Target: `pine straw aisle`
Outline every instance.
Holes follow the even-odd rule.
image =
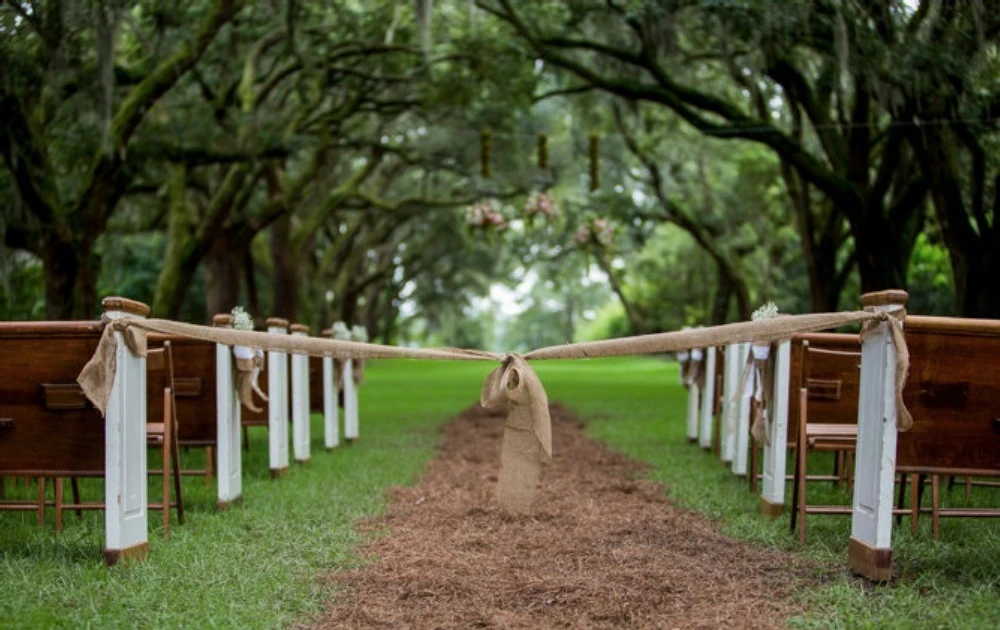
[[[754,549],[724,537],[710,520],[670,505],[658,485],[641,479],[643,467],[585,437],[580,424],[565,407],[552,406],[554,461],[545,468],[533,517],[508,517],[500,511],[493,496],[504,418],[477,407],[468,409],[445,428],[445,437],[438,456],[419,485],[397,490],[385,516],[365,525],[368,531],[379,532],[360,552],[372,560],[360,569],[329,576],[338,597],[318,622],[321,627],[532,628],[569,627],[775,627],[797,612],[791,593],[806,585],[804,569],[788,554]]]

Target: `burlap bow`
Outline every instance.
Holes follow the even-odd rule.
[[[263,401],[269,401],[268,397],[259,387],[259,375],[264,366],[264,353],[258,349],[250,349],[253,354],[250,358],[237,356],[235,361],[236,371],[236,388],[239,400],[248,409],[253,412],[260,412],[261,408],[256,406],[253,399],[253,392],[257,394]]]
[[[769,349],[767,359],[756,359],[752,348],[748,355],[741,380],[742,384],[738,396],[744,396],[748,391],[751,392],[753,421],[751,427],[751,434],[756,441],[763,441],[766,445],[771,445],[771,424],[768,412],[770,400],[773,391],[775,358],[776,348],[772,345]]]
[[[507,411],[507,417],[501,455],[501,468],[498,480],[497,494],[499,502],[509,511],[519,513],[530,512],[540,474],[542,463],[551,460],[552,453],[551,436],[551,424],[547,395],[534,371],[520,355],[512,354],[506,357],[501,366],[491,372],[484,383],[480,403],[485,409]]]
[[[80,373],[77,380],[88,399],[104,414],[110,398],[117,369],[117,352],[118,346],[116,332],[121,333],[126,345],[133,354],[145,358],[147,350],[147,334],[145,330],[129,325],[130,319],[109,319],[105,315],[102,319],[104,330],[96,351]]]

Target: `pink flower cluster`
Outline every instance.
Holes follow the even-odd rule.
[[[467,211],[467,224],[474,229],[492,229],[502,230],[507,228],[507,222],[503,215],[498,211],[494,209],[490,203],[483,201],[469,207]]]
[[[526,217],[532,217],[536,215],[542,215],[548,218],[553,218],[558,212],[558,207],[552,197],[547,192],[538,192],[530,198],[526,203],[523,210]]]
[[[612,245],[614,237],[614,231],[613,227],[609,221],[601,218],[589,220],[580,226],[574,236],[574,243],[579,246],[585,246],[591,243],[595,243],[599,246],[606,248]]]

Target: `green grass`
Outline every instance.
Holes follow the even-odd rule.
[[[185,478],[186,524],[172,526],[169,540],[160,535],[161,518],[150,515],[150,556],[145,563],[106,568],[103,563],[103,512],[85,512],[83,521],[68,513],[63,534],[55,536],[51,512],[45,529],[36,528],[33,514],[0,512],[0,627],[213,627],[271,628],[286,625],[318,611],[330,588],[317,578],[330,569],[347,567],[359,561],[352,552],[359,539],[355,527],[358,520],[384,509],[387,487],[414,482],[433,453],[440,425],[476,399],[489,366],[485,364],[377,362],[369,367],[368,382],[361,391],[361,439],[330,454],[324,451],[321,418],[315,415],[312,424],[312,460],[308,466],[293,465],[287,476],[275,482],[268,477],[266,431],[251,433],[251,453],[244,456],[244,506],[221,513],[215,513],[215,485],[207,489],[202,479]],[[84,498],[97,499],[101,496],[99,482],[91,481]],[[186,457],[193,463],[201,461],[201,452],[193,450]],[[159,497],[157,478],[151,486],[150,497]],[[150,462],[160,455],[150,452]]]
[[[733,477],[714,456],[685,441],[686,392],[678,385],[677,364],[655,359],[612,359],[535,365],[552,399],[565,402],[587,420],[589,434],[635,459],[651,463],[649,477],[663,484],[675,502],[718,521],[726,534],[753,544],[795,551],[810,560],[821,586],[800,594],[806,613],[791,622],[797,627],[850,628],[860,627],[887,628],[996,627],[1000,622],[1000,523],[995,519],[942,519],[940,541],[931,540],[929,516],[922,517],[919,534],[911,536],[908,522],[894,529],[893,556],[900,578],[889,586],[872,586],[850,574],[846,561],[851,518],[834,516],[810,516],[808,542],[801,548],[788,530],[788,517],[771,520],[759,516],[759,499],[748,492],[746,483]],[[964,490],[957,486],[953,493],[943,492],[944,500],[953,506],[1000,506],[1000,489],[975,489],[971,503],[964,501]],[[849,495],[826,484],[810,484],[809,495],[812,501],[849,504]],[[832,460],[810,456],[810,471],[830,471]]]
[[[321,419],[313,417],[313,456],[309,467],[293,465],[288,476],[276,482],[268,479],[265,432],[252,433],[252,452],[244,458],[244,506],[224,513],[214,512],[215,489],[192,477],[185,480],[187,523],[162,539],[159,516],[151,515],[151,555],[145,563],[107,568],[102,564],[103,514],[67,515],[64,534],[55,536],[51,521],[40,531],[29,514],[0,513],[0,627],[175,627],[208,626],[267,628],[293,624],[315,615],[332,592],[321,578],[328,571],[357,565],[357,520],[378,513],[385,507],[387,487],[414,482],[433,453],[440,425],[477,398],[489,364],[387,361],[371,364],[362,394],[361,440],[331,453],[323,452]],[[649,477],[663,484],[674,501],[718,521],[725,533],[756,545],[789,550],[802,555],[813,568],[819,585],[799,594],[805,612],[791,623],[801,627],[995,627],[1000,619],[1000,527],[994,520],[944,519],[940,541],[931,540],[927,520],[914,538],[905,524],[894,532],[894,560],[902,578],[889,586],[871,586],[850,575],[845,562],[850,518],[814,516],[809,519],[809,542],[801,549],[789,533],[787,517],[772,521],[758,515],[759,501],[712,456],[684,440],[685,394],[678,384],[676,364],[655,359],[615,359],[535,364],[552,400],[566,402],[588,421],[588,433],[632,457],[650,463]],[[822,500],[846,500],[846,495],[820,487],[809,495]],[[977,490],[973,503],[996,503],[997,491]],[[962,505],[962,491],[944,495],[951,504]],[[202,456],[194,450],[186,456],[195,463]],[[157,496],[158,480],[153,480],[150,496]]]

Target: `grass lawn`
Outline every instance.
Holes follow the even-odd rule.
[[[244,457],[244,506],[215,514],[215,488],[194,477],[185,479],[187,524],[172,527],[170,539],[161,538],[159,517],[151,514],[151,553],[147,563],[107,568],[102,563],[103,513],[87,513],[82,521],[68,514],[63,535],[54,535],[51,514],[46,529],[36,529],[33,514],[0,513],[0,627],[99,626],[209,626],[276,627],[309,618],[329,595],[318,575],[360,562],[352,551],[359,538],[354,527],[359,518],[378,513],[385,504],[387,487],[414,482],[433,453],[440,425],[476,399],[490,364],[387,361],[372,364],[362,394],[361,440],[333,453],[323,452],[321,420],[313,417],[313,457],[309,466],[296,466],[279,482],[268,479],[265,431],[251,433],[252,452]],[[718,520],[729,535],[762,545],[798,550],[785,518],[770,522],[758,515],[758,500],[709,454],[686,442],[684,434],[685,394],[678,384],[676,365],[656,358],[536,363],[551,399],[567,403],[588,420],[589,434],[650,465],[650,476],[665,485],[674,501]],[[902,578],[889,587],[872,587],[850,576],[845,563],[849,518],[810,516],[809,543],[799,551],[812,561],[824,587],[801,595],[809,613],[792,623],[803,627],[995,627],[1000,617],[1000,524],[990,520],[944,519],[941,541],[931,541],[928,521],[914,538],[906,525],[896,529],[894,558]],[[977,489],[973,502],[989,501],[991,491]],[[945,500],[959,506],[963,493],[958,489]],[[98,499],[100,486],[91,482],[89,498]],[[195,463],[202,455],[194,450],[186,456]],[[151,484],[151,496],[158,496],[158,479]],[[817,495],[834,493],[819,487]]]
[[[289,624],[318,610],[327,589],[316,577],[329,569],[346,567],[359,561],[351,552],[359,537],[354,528],[357,520],[384,508],[388,486],[413,483],[434,451],[440,425],[476,399],[490,364],[427,362],[377,362],[369,367],[367,383],[361,390],[361,437],[352,445],[327,454],[323,449],[322,419],[317,414],[312,421],[312,460],[308,466],[292,465],[288,475],[275,482],[268,477],[266,430],[251,432],[251,452],[244,456],[244,506],[222,513],[215,513],[215,484],[207,489],[202,478],[185,478],[186,525],[172,525],[169,540],[160,536],[160,515],[150,515],[150,555],[146,563],[108,568],[103,565],[103,512],[85,512],[83,522],[67,513],[62,534],[56,537],[50,511],[46,528],[38,530],[33,513],[0,512],[0,627],[221,627],[270,628]],[[98,481],[83,489],[85,499],[97,500],[103,495]],[[150,497],[160,497],[157,477],[150,487]],[[202,462],[201,451],[191,451],[190,463]],[[151,464],[160,455],[150,452]]]
[[[772,521],[759,516],[759,499],[748,492],[746,483],[735,479],[714,456],[685,440],[686,392],[679,386],[676,363],[650,358],[536,364],[551,399],[566,402],[588,421],[588,434],[639,460],[651,463],[650,477],[663,484],[674,501],[719,521],[727,534],[757,544],[798,551],[810,559],[825,587],[801,595],[810,613],[792,622],[797,627],[869,627],[886,628],[997,627],[1000,623],[1000,523],[995,519],[942,519],[940,541],[930,538],[930,516],[922,516],[920,533],[911,536],[908,521],[894,529],[894,563],[901,578],[889,586],[871,586],[850,575],[846,560],[851,518],[836,516],[809,516],[808,544],[801,548],[788,530],[788,516]],[[943,492],[944,501],[953,506],[1000,506],[1000,489],[975,488],[971,504],[966,502],[961,482],[952,493]],[[810,500],[848,504],[850,495],[830,489],[826,484],[809,484]],[[819,460],[817,472],[830,470],[831,460]],[[788,486],[786,502],[792,497]]]

